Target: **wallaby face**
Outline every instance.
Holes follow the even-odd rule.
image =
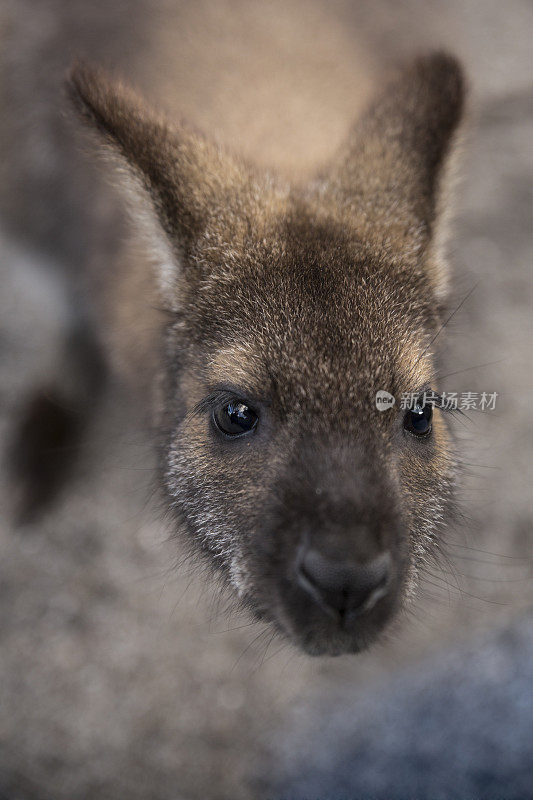
[[[158,233],[164,301],[174,314],[167,333],[161,474],[165,493],[178,525],[233,585],[243,603],[310,654],[356,652],[366,647],[399,609],[416,584],[416,574],[447,516],[454,479],[454,456],[444,411],[438,408],[392,409],[380,414],[375,405],[376,392],[383,388],[395,396],[435,389],[431,344],[438,330],[446,277],[436,249],[443,171],[463,108],[461,68],[448,56],[434,55],[408,65],[355,127],[348,145],[327,174],[308,187],[295,189],[258,174],[182,127],[172,127],[143,108],[131,93],[82,68],[74,69],[69,86],[77,107],[100,131],[108,148],[121,159]]]

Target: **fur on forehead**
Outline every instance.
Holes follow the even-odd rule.
[[[292,221],[286,215],[279,223],[273,236],[245,249],[231,269],[225,268],[224,242],[209,252],[214,262],[205,280],[186,308],[187,340],[194,339],[202,349],[193,357],[196,365],[202,361],[202,352],[210,353],[209,383],[237,383],[260,394],[268,382],[299,383],[308,396],[313,385],[325,396],[330,378],[334,392],[349,400],[353,391],[360,393],[359,378],[367,385],[378,379],[390,389],[392,380],[397,380],[399,390],[405,388],[403,379],[413,372],[413,361],[427,343],[426,339],[437,323],[430,285],[423,271],[407,270],[401,275],[384,257],[378,258],[360,244],[356,236],[340,229],[335,221],[308,219],[300,209]],[[340,378],[344,374],[348,385],[344,387]]]
[[[288,199],[282,213],[264,217],[260,233],[252,227],[243,238],[227,239],[221,232],[207,230],[197,243],[195,258],[202,266],[201,292],[194,295],[195,305],[213,305],[224,318],[240,317],[253,305],[252,313],[279,310],[279,315],[296,313],[304,321],[317,315],[325,323],[329,314],[340,323],[346,323],[355,312],[360,317],[378,316],[386,310],[392,326],[396,317],[405,318],[409,325],[436,321],[432,287],[423,265],[398,264],[383,251],[372,248],[360,238],[355,228],[313,206],[300,196],[292,194]]]

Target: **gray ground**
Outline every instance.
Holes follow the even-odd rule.
[[[394,677],[386,688],[362,693],[348,701],[342,689],[334,702],[300,711],[290,734],[285,737],[279,750],[278,775],[286,773],[270,796],[295,800],[314,797],[330,800],[342,798],[369,798],[383,800],[470,798],[524,800],[533,796],[533,698],[531,690],[533,678],[533,626],[530,618],[525,618],[484,642],[461,648]]]
[[[111,385],[69,487],[59,503],[38,523],[15,529],[4,514],[0,543],[0,693],[0,797],[45,799],[118,798],[169,800],[185,798],[247,798],[282,791],[280,780],[305,745],[315,766],[314,740],[305,733],[310,722],[300,709],[317,709],[317,725],[337,726],[362,759],[359,721],[372,724],[371,748],[379,764],[383,705],[372,699],[375,690],[400,709],[399,693],[412,692],[416,676],[453,686],[465,664],[465,675],[490,667],[475,638],[520,616],[517,635],[501,637],[489,652],[502,652],[494,691],[509,710],[515,702],[523,725],[531,708],[531,638],[526,622],[533,600],[531,576],[533,433],[530,399],[533,394],[532,337],[533,175],[533,5],[523,2],[375,3],[367,15],[349,4],[335,4],[335,13],[378,53],[410,52],[430,43],[445,43],[463,57],[470,72],[477,109],[467,161],[453,247],[457,302],[476,283],[476,290],[449,327],[444,354],[447,373],[490,362],[500,363],[449,377],[448,389],[500,392],[497,413],[473,417],[458,433],[465,441],[465,522],[448,535],[453,571],[429,578],[413,616],[386,642],[362,657],[308,661],[241,616],[228,614],[212,585],[182,566],[151,494],[153,463],[143,416],[119,385]],[[4,435],[29,386],[50,367],[59,330],[60,290],[44,280],[38,254],[4,236],[1,247],[0,394]],[[439,695],[426,703],[428,737],[449,726],[441,741],[445,749],[463,728],[459,705],[448,718]],[[468,730],[500,722],[474,698],[468,708]],[[325,774],[338,762],[348,797],[370,784],[352,783],[343,753],[323,766]],[[390,753],[401,753],[396,740],[404,734],[398,710],[387,717]],[[419,660],[450,664],[443,677],[433,678]],[[466,796],[466,777],[455,793],[447,775],[440,797]],[[472,655],[445,655],[461,641],[471,640]],[[10,489],[2,483],[2,506],[8,508]],[[354,728],[337,709],[342,697]],[[498,683],[515,682],[500,693]],[[406,678],[390,677],[399,669]]]

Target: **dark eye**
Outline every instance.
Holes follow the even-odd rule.
[[[258,416],[255,411],[242,401],[236,400],[225,404],[214,411],[213,417],[215,424],[220,431],[228,436],[236,437],[251,432],[255,427],[258,420]]]
[[[423,406],[417,403],[412,409],[407,410],[404,419],[404,428],[411,433],[417,436],[427,436],[431,432],[432,424],[433,404],[429,403]]]

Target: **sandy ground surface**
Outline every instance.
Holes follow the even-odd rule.
[[[452,252],[457,302],[476,284],[476,289],[450,325],[443,348],[445,374],[492,362],[499,363],[448,377],[445,389],[500,392],[496,413],[476,416],[457,432],[465,443],[465,521],[448,535],[453,570],[428,581],[414,614],[387,642],[359,658],[308,660],[245,618],[231,613],[216,588],[182,564],[152,494],[153,458],[143,416],[120,385],[111,384],[67,491],[40,522],[15,528],[3,513],[0,543],[0,796],[7,798],[170,800],[203,798],[236,800],[270,794],[255,778],[277,771],[276,743],[297,725],[299,709],[320,705],[320,725],[342,695],[349,701],[388,682],[397,669],[411,671],[419,660],[447,652],[459,641],[471,640],[529,610],[533,603],[531,571],[533,457],[532,372],[533,246],[533,6],[517,0],[504,4],[489,2],[375,3],[371,14],[361,15],[358,5],[333,4],[342,29],[384,60],[438,43],[448,46],[464,59],[470,74],[476,113],[470,136]],[[47,369],[59,335],[59,290],[44,278],[38,255],[4,236],[1,247],[0,385],[2,442],[25,392]],[[8,509],[10,497],[2,481],[2,508]]]

